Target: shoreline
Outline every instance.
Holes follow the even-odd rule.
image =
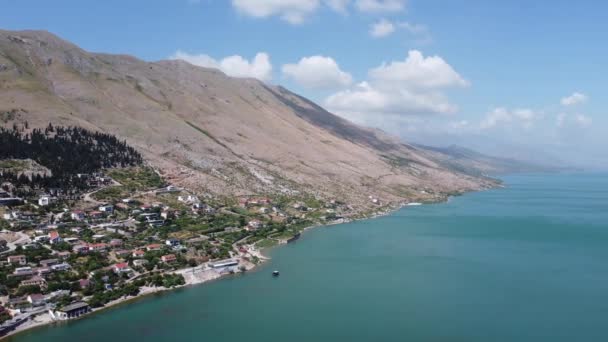
[[[103,307],[95,308],[88,313],[76,319],[61,321],[53,320],[48,312],[34,316],[26,322],[16,327],[15,329],[0,337],[0,341],[17,336],[22,333],[46,326],[52,326],[56,324],[68,324],[82,320],[110,309],[114,309],[127,304],[148,298],[152,295],[200,285],[225,278],[229,276],[241,274],[257,269],[271,259],[265,252],[269,251],[274,248],[287,244],[286,240],[281,240],[277,245],[261,249],[253,248],[247,250],[249,255],[256,256],[261,261],[256,264],[246,260],[244,260],[242,256],[238,259],[243,262],[244,270],[239,269],[235,272],[229,272],[221,273],[214,269],[210,268],[206,265],[176,270],[170,273],[177,274],[181,274],[184,278],[185,284],[169,288],[159,287],[142,287],[139,294],[135,296],[125,297],[106,303]],[[302,229],[301,234],[316,228],[335,226],[362,220],[373,219],[389,215],[409,205],[405,203],[398,203],[379,208],[377,212],[374,212],[353,218],[346,218],[342,219],[338,222],[331,222],[323,224],[314,224]],[[447,202],[451,196],[445,198],[431,203],[420,203],[423,205],[443,203]]]

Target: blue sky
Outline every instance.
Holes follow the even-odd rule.
[[[608,23],[605,19],[608,4],[603,1],[513,1],[369,0],[222,0],[72,1],[20,0],[4,2],[0,17],[2,29],[42,29],[50,31],[90,51],[129,54],[150,61],[179,57],[199,65],[215,67],[235,76],[253,76],[274,84],[280,84],[311,98],[336,113],[359,123],[382,128],[407,140],[438,145],[458,143],[492,153],[525,158],[550,155],[582,165],[608,166],[603,148],[608,142],[602,129],[606,127],[606,79]]]

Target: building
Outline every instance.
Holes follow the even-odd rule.
[[[134,252],[133,250],[132,257],[135,258],[142,258],[145,254],[146,253],[142,250],[135,250]]]
[[[169,254],[161,257],[161,261],[165,263],[172,263],[178,260],[174,254]]]
[[[38,201],[38,205],[41,206],[47,206],[55,202],[56,202],[57,199],[51,196],[47,195],[43,195],[39,197]]]
[[[118,263],[113,266],[113,269],[114,273],[118,274],[127,273],[131,272],[131,269],[129,267],[128,263],[124,262],[122,263]]]
[[[136,259],[138,260],[134,260],[133,263],[134,266],[138,267],[145,266],[143,265],[148,264],[148,260],[144,259]]]
[[[47,260],[42,260],[38,263],[43,267],[49,267],[51,266],[59,263],[59,260],[57,259],[45,259]]]
[[[71,252],[67,251],[61,251],[56,254],[57,256],[60,260],[64,260],[68,258],[71,254]]]
[[[27,296],[27,301],[34,306],[41,306],[46,304],[46,300],[44,295],[40,294],[32,294]]]
[[[27,263],[26,256],[24,255],[15,255],[13,256],[9,256],[7,259],[8,263],[15,265],[26,265]]]
[[[46,289],[47,285],[46,280],[43,278],[39,276],[34,276],[30,278],[22,281],[21,282],[19,286],[39,286],[42,290]]]
[[[77,302],[64,307],[51,313],[54,319],[61,320],[66,320],[76,318],[88,313],[91,311],[90,307],[87,303],[81,302]]]
[[[82,211],[75,211],[71,213],[71,218],[72,220],[81,221],[85,219],[85,213]]]
[[[163,245],[159,244],[149,244],[151,245],[147,245],[146,248],[147,251],[157,251],[162,249]]]
[[[101,205],[103,206],[99,206],[98,210],[101,212],[110,213],[112,213],[114,210],[114,206],[112,205]]]
[[[49,236],[49,242],[52,244],[57,244],[63,241],[62,240],[62,239],[57,231],[51,231],[48,236]]]
[[[167,239],[165,242],[166,245],[172,247],[178,246],[180,245],[180,241],[178,239],[170,238],[172,239]]]
[[[219,269],[228,267],[232,267],[238,265],[239,261],[237,260],[231,259],[227,259],[229,260],[222,260],[214,263],[210,263],[210,267],[211,267],[215,269]]]
[[[72,250],[76,253],[81,254],[87,254],[89,251],[89,246],[85,244],[80,244],[82,245],[78,245],[74,246]]]
[[[100,211],[92,211],[88,214],[91,219],[100,219],[104,217],[104,213]]]
[[[246,230],[250,231],[254,231],[258,229],[262,226],[262,223],[258,220],[253,220],[248,222],[248,227],[247,225]]]
[[[94,252],[104,252],[108,249],[108,245],[105,243],[96,243],[94,244],[89,244],[88,247],[89,251]]]
[[[120,239],[112,239],[110,242],[110,246],[114,248],[117,247],[119,247],[123,245],[123,241]]]
[[[51,266],[51,270],[54,271],[65,271],[70,269],[72,267],[67,263],[60,263],[62,264],[58,264]]]

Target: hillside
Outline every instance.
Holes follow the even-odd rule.
[[[443,165],[449,168],[473,175],[497,175],[510,173],[535,172],[555,172],[561,170],[559,167],[517,160],[509,158],[504,158],[489,156],[461,146],[455,145],[451,145],[447,147],[435,147],[420,145],[415,145],[418,147],[427,151],[427,152],[436,154],[435,158]]]
[[[445,156],[430,150],[405,144],[380,132],[355,125],[326,111],[312,102],[281,87],[268,85],[257,80],[231,78],[217,70],[197,67],[182,61],[145,62],[130,56],[90,53],[47,32],[39,31],[0,31],[0,122],[7,127],[27,121],[31,127],[45,127],[50,123],[66,126],[78,126],[115,135],[137,149],[151,165],[158,169],[169,182],[198,191],[226,195],[240,195],[258,193],[307,193],[326,198],[339,198],[355,206],[368,207],[371,194],[385,202],[432,199],[450,193],[482,189],[496,184],[493,180],[475,176],[444,163]]]

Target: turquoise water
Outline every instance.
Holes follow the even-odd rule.
[[[442,204],[406,208],[390,216],[314,230],[306,234],[296,243],[272,250],[273,261],[252,273],[145,299],[139,303],[122,307],[59,327],[46,327],[19,335],[13,340],[22,342],[75,341],[240,341],[485,341],[608,341],[608,175],[562,175],[513,176],[504,178],[509,188],[469,194]],[[282,276],[273,279],[270,272],[279,268]]]

